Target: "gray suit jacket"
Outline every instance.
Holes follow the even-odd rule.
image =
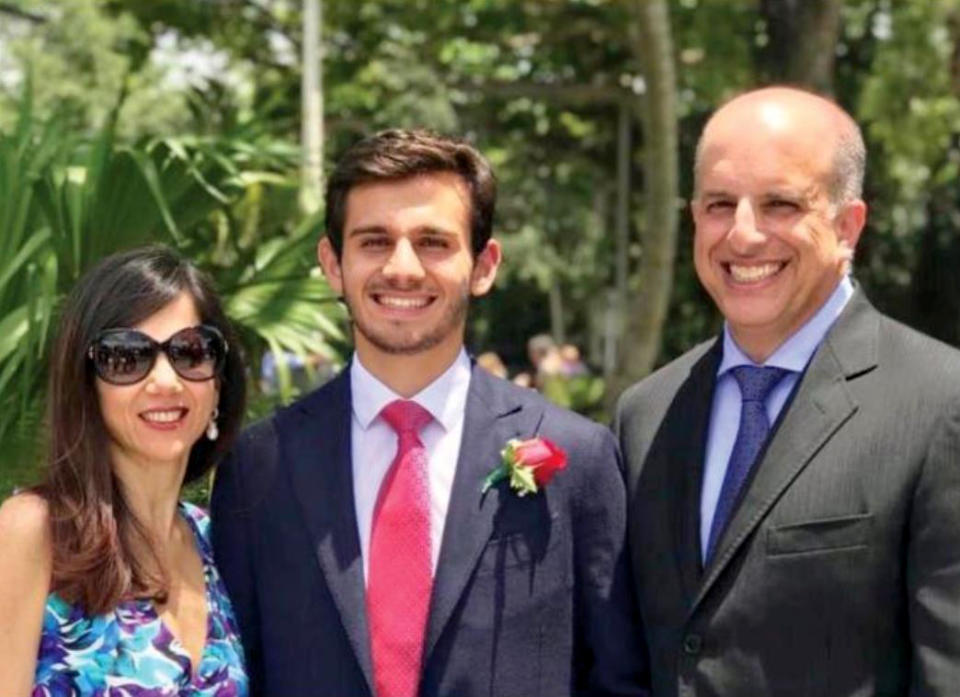
[[[705,443],[721,341],[698,347],[631,388],[620,400],[615,426],[629,470],[630,544],[657,697],[850,696],[960,695],[960,353],[878,314],[858,289],[812,359],[783,414],[707,569],[700,568],[699,506]]]

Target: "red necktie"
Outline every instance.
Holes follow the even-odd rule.
[[[380,414],[398,434],[397,453],[381,485],[373,515],[367,589],[367,606],[370,623],[372,656],[377,697],[416,697],[418,685],[432,581],[429,495],[426,452],[418,433],[433,417],[414,401],[397,400],[386,406]]]

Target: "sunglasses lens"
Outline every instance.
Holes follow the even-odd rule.
[[[133,384],[146,376],[154,362],[156,350],[148,338],[137,332],[129,331],[111,332],[100,338],[93,348],[93,361],[98,375],[105,381],[116,384]]]
[[[173,367],[182,378],[195,381],[209,380],[215,376],[225,353],[223,341],[219,333],[209,327],[199,326],[182,330],[171,337],[167,344],[167,355]]]

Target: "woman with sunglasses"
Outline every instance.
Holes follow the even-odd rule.
[[[8,499],[0,509],[0,695],[60,696],[65,695],[233,696],[249,692],[234,615],[212,558],[207,519],[200,509],[178,500],[183,483],[203,476],[232,442],[244,411],[245,379],[242,362],[219,302],[205,278],[190,264],[163,247],[151,247],[108,257],[81,279],[66,302],[52,355],[48,398],[49,452],[46,475],[40,486]]]

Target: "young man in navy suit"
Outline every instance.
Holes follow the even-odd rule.
[[[549,404],[534,393],[489,376],[469,359],[462,345],[469,298],[489,292],[501,260],[501,248],[491,236],[496,184],[487,161],[468,144],[426,133],[392,130],[353,145],[329,178],[326,232],[317,252],[330,286],[344,298],[352,317],[355,352],[348,369],[324,387],[248,430],[218,473],[213,500],[216,557],[239,618],[254,693],[270,695],[333,695],[342,697],[644,695],[646,660],[625,561],[625,494],[614,440],[606,429]],[[550,440],[566,453],[566,465],[549,483],[522,497],[506,480],[484,487],[509,440]]]

